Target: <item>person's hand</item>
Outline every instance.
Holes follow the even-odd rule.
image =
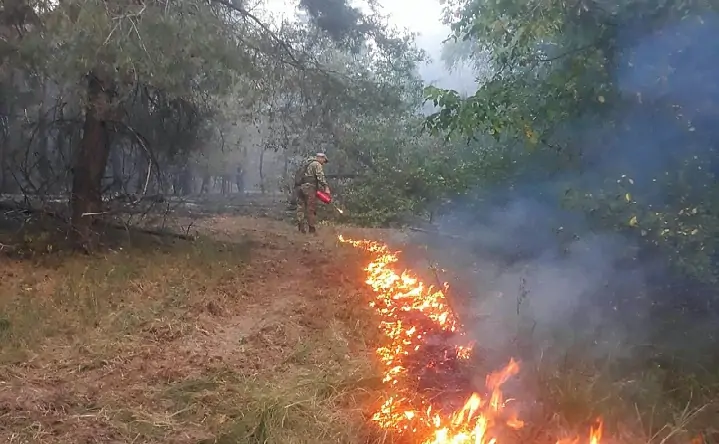
[[[325,193],[327,194],[331,194],[330,188],[328,187],[325,188]]]

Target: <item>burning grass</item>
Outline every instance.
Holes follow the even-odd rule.
[[[703,396],[709,402],[693,409],[689,401],[665,426],[645,425],[640,410],[646,404],[633,403],[634,413],[625,408],[632,403],[622,402],[622,392],[648,386],[631,381],[602,385],[602,377],[595,366],[579,380],[573,381],[573,372],[569,365],[553,379],[542,365],[529,369],[543,387],[530,391],[541,400],[546,398],[544,418],[534,417],[541,426],[527,429],[518,416],[513,403],[503,397],[503,385],[520,372],[520,365],[513,359],[504,367],[487,375],[483,391],[478,391],[466,377],[465,363],[472,353],[473,344],[464,339],[464,333],[442,290],[428,288],[415,277],[397,268],[397,255],[380,242],[347,240],[341,236],[339,240],[372,253],[366,269],[366,282],[374,291],[375,297],[371,304],[381,319],[379,326],[385,339],[377,350],[378,357],[383,366],[385,393],[384,401],[377,407],[372,419],[378,427],[416,442],[427,444],[486,444],[522,442],[568,444],[611,442],[711,442],[714,430],[707,427],[701,435],[688,431],[687,426],[702,414],[709,419],[718,417],[715,398]],[[606,413],[613,414],[612,401],[626,414],[614,423],[636,424],[635,430],[602,440],[603,429],[602,406],[609,407]],[[582,417],[582,412],[595,415],[582,418],[584,423],[591,422],[586,437],[558,433],[553,439],[551,432],[562,419]],[[625,415],[636,413],[636,420],[632,421]],[[559,401],[552,410],[552,400]],[[572,405],[571,397],[580,402]],[[542,422],[551,430],[543,430]],[[568,403],[559,407],[561,400]]]
[[[367,276],[363,254],[349,248],[339,249],[329,227],[319,238],[303,238],[285,223],[220,216],[204,222],[195,229],[210,236],[194,242],[135,239],[142,248],[122,246],[93,257],[59,253],[23,259],[0,258],[0,441],[14,443],[132,442],[137,443],[348,443],[416,443],[417,432],[429,443],[463,443],[466,436],[498,439],[497,443],[555,444],[560,437],[579,438],[578,444],[588,443],[593,421],[601,414],[607,425],[602,444],[619,435],[623,444],[646,442],[689,442],[703,417],[719,417],[708,407],[698,412],[680,396],[668,411],[677,415],[673,422],[654,414],[649,400],[664,408],[667,400],[644,388],[649,386],[570,356],[571,365],[512,363],[491,377],[469,353],[471,345],[440,292],[415,289],[418,282],[395,272],[392,262],[377,263]],[[534,380],[533,392],[543,408],[524,408],[525,400],[512,384],[519,371],[523,381]],[[707,382],[689,381],[698,405],[713,396]],[[410,298],[393,302],[377,298],[384,290],[401,287]],[[396,359],[396,346],[406,351],[420,346],[424,354]],[[375,292],[361,283],[373,276]],[[641,370],[644,379],[655,378],[657,373]],[[370,359],[381,345],[379,361]],[[627,430],[616,427],[622,417]]]

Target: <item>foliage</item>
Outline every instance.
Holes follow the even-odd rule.
[[[377,122],[360,128],[350,137],[345,140],[345,151],[359,153],[356,157],[365,160],[366,176],[352,182],[343,195],[353,217],[358,222],[371,225],[403,225],[415,216],[432,217],[439,212],[444,204],[478,187],[486,187],[519,174],[516,163],[509,157],[487,148],[489,140],[477,140],[470,143],[442,140],[422,132],[421,128],[422,118],[415,116],[403,121],[396,121],[391,123]]]
[[[450,2],[447,16],[457,40],[464,42],[465,50],[456,57],[488,57],[490,74],[475,94],[463,99],[455,91],[426,88],[425,95],[439,109],[425,121],[430,133],[470,139],[477,134],[490,134],[496,139],[492,149],[509,154],[509,146],[523,145],[527,151],[546,151],[542,162],[532,164],[532,169],[545,171],[548,177],[562,177],[565,188],[559,196],[568,207],[585,211],[596,228],[622,231],[637,238],[649,248],[659,247],[679,269],[701,280],[713,282],[719,277],[719,267],[714,265],[718,244],[712,227],[717,226],[714,172],[718,163],[715,148],[706,141],[715,135],[708,123],[716,108],[716,62],[713,58],[716,16],[719,3],[683,1],[652,2],[632,1],[611,5],[594,2],[565,3],[554,1],[478,0]],[[536,162],[537,158],[524,156],[515,160]],[[540,189],[558,181],[545,180]]]
[[[336,150],[346,130],[365,120],[388,119],[414,108],[421,99],[421,86],[414,65],[425,56],[414,47],[413,38],[388,26],[384,17],[335,2],[300,2],[304,16],[295,21],[271,21],[263,2],[253,5],[222,0],[165,2],[111,2],[72,0],[57,2],[35,0],[18,3],[32,11],[12,28],[3,29],[3,55],[2,90],[3,137],[13,139],[1,147],[2,191],[9,191],[15,182],[24,193],[66,192],[73,147],[79,142],[87,96],[83,79],[89,72],[101,77],[112,91],[112,130],[110,164],[114,184],[123,183],[117,191],[142,192],[145,179],[148,164],[154,179],[150,189],[164,194],[176,174],[185,177],[228,174],[253,151],[283,151],[288,157],[319,149]],[[57,174],[52,184],[28,154],[31,150]]]

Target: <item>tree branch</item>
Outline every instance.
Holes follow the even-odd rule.
[[[299,69],[303,69],[304,65],[295,57],[295,51],[288,43],[281,39],[265,24],[257,17],[248,11],[243,7],[229,0],[210,0],[216,3],[226,7],[238,13],[245,18],[248,19],[258,25],[262,30],[265,33],[279,46],[280,46],[291,60],[291,65]]]

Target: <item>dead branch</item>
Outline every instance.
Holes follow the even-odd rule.
[[[10,212],[14,212],[27,215],[37,215],[46,216],[67,223],[69,222],[68,218],[61,214],[60,213],[41,208],[35,208],[25,205],[21,205],[13,203],[4,202],[0,202],[0,210]]]
[[[12,245],[9,245],[1,243],[0,244],[0,252],[5,251],[12,251],[17,249],[18,248]]]
[[[142,198],[146,195],[150,180],[153,164],[159,171],[159,167],[156,160],[150,151],[148,147],[144,137],[138,133],[135,129],[126,124],[123,124],[124,128],[130,132],[140,145],[143,149],[148,159],[148,164],[147,173],[145,181],[142,192],[137,198],[135,202],[131,202],[132,205],[139,203]]]
[[[464,238],[463,237],[447,233],[439,232],[441,231],[436,231],[428,230],[416,227],[407,227],[408,230],[428,234],[455,239],[461,240]]]
[[[195,236],[188,234],[178,233],[170,231],[153,229],[133,227],[129,230],[142,233],[148,234],[160,237],[168,237],[175,238],[183,240],[192,241],[196,240]],[[128,227],[123,225],[115,224],[107,224],[107,227],[121,230],[128,231]]]

